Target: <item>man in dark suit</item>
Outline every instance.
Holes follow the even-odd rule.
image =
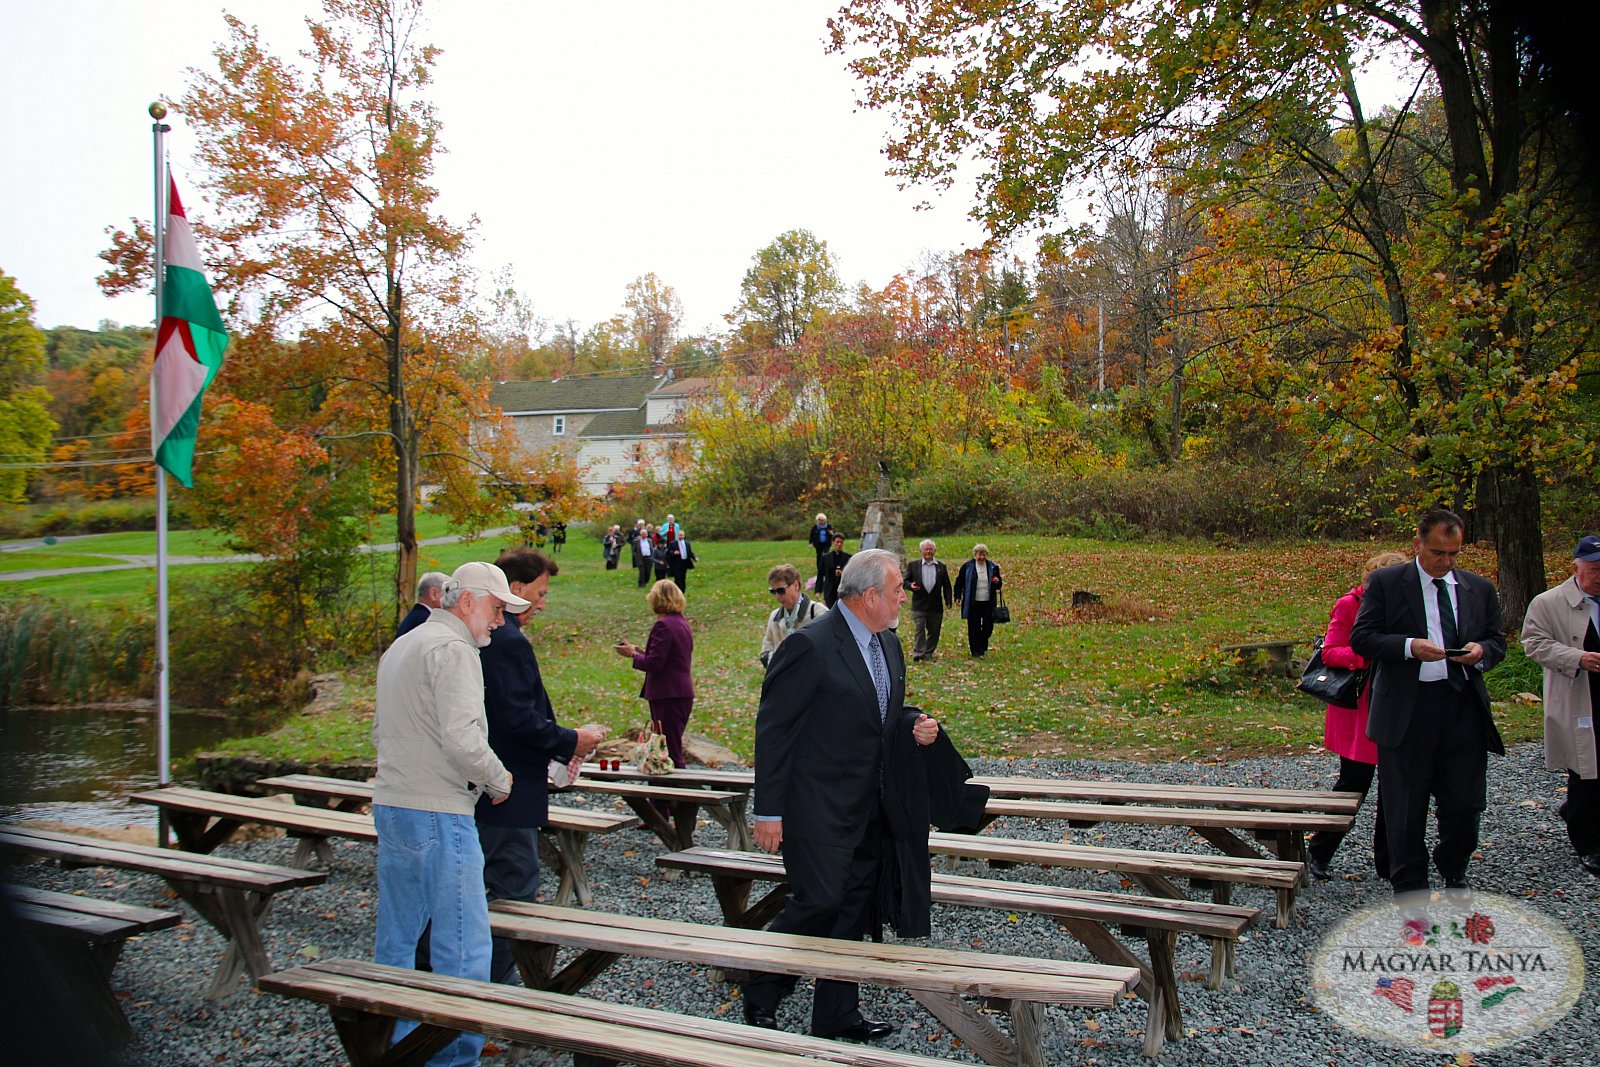
[[[911,592],[911,611],[915,636],[912,653],[913,661],[932,659],[941,635],[944,609],[953,603],[951,585],[946,565],[935,558],[937,545],[930,539],[925,539],[919,544],[920,559],[906,562],[902,586]]]
[[[822,594],[825,605],[832,610],[839,597],[839,587],[843,571],[853,556],[845,550],[845,536],[840,533],[834,533],[832,543],[832,549],[822,557],[822,575],[819,581],[818,591]]]
[[[1430,795],[1436,800],[1439,841],[1432,857],[1449,894],[1470,893],[1466,870],[1478,838],[1479,821],[1486,804],[1487,752],[1505,753],[1492,717],[1484,673],[1502,660],[1506,649],[1497,594],[1490,581],[1454,567],[1463,543],[1463,521],[1452,512],[1437,509],[1422,516],[1414,538],[1415,562],[1373,571],[1351,634],[1350,646],[1371,663],[1367,733],[1379,749],[1380,800],[1389,843],[1391,884],[1397,895],[1429,889],[1426,825]]]
[[[416,602],[413,607],[402,619],[396,629],[396,637],[401,636],[428,620],[434,608],[439,607],[442,599],[444,585],[450,576],[439,572],[427,572],[419,580],[416,593]]]
[[[687,592],[687,572],[696,565],[697,557],[681,526],[673,521],[669,521],[663,536],[666,545],[668,566],[671,579],[680,591]]]
[[[502,552],[496,563],[506,575],[513,593],[530,603],[520,617],[507,611],[503,625],[491,632],[489,644],[480,651],[489,746],[512,774],[517,785],[505,802],[496,805],[481,797],[474,814],[484,857],[484,881],[488,899],[535,902],[539,885],[538,830],[548,822],[548,766],[551,760],[580,762],[602,739],[596,730],[558,726],[536,657],[520,623],[543,609],[551,577],[558,573],[557,563],[523,546]],[[505,983],[513,981],[515,967],[507,939],[494,937],[490,980]]]
[[[773,931],[859,940],[866,934],[877,889],[879,865],[886,848],[882,791],[887,737],[904,712],[904,662],[898,639],[891,634],[905,597],[896,555],[880,549],[856,553],[842,575],[837,609],[789,637],[776,649],[764,680],[756,727],[755,842],[768,852],[782,848],[790,888],[782,911],[771,927]],[[858,1007],[857,986],[849,982],[817,981],[811,1030],[819,1036],[875,1041],[893,1032],[893,1026],[863,1018]],[[795,984],[795,977],[762,973],[744,986],[744,1019],[751,1025],[775,1027],[777,1005]],[[938,737],[938,722],[921,714],[911,730],[917,745],[928,746]]]

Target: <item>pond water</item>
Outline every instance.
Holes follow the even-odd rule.
[[[57,707],[0,709],[0,818],[46,819],[92,826],[156,825],[156,810],[148,805],[127,803],[125,795],[157,786],[157,712],[154,707]],[[170,739],[171,758],[179,767],[196,753],[246,731],[248,723],[222,713],[173,708]]]

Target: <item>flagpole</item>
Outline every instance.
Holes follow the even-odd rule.
[[[170,731],[168,613],[167,490],[166,471],[156,463],[157,533],[157,593],[158,603],[156,664],[158,705],[158,736],[157,741],[158,785],[170,785]],[[154,201],[153,230],[155,246],[154,253],[155,335],[159,337],[163,309],[162,304],[165,268],[166,198],[167,185],[163,137],[171,128],[160,121],[167,115],[167,107],[159,100],[149,106],[148,112],[154,121],[152,125],[154,158]],[[158,844],[163,848],[169,844],[167,820],[163,810],[158,817]],[[155,410],[155,395],[152,389],[152,415]]]

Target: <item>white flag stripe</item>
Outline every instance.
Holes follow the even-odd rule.
[[[186,350],[179,330],[173,330],[166,344],[157,355],[152,372],[152,404],[154,420],[153,433],[156,449],[163,442],[204,386],[208,369],[196,361]]]
[[[204,269],[199,256],[192,229],[186,218],[172,213],[169,217],[164,252],[166,265],[190,269],[203,274]]]

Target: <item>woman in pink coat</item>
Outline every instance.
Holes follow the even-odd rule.
[[[1329,704],[1326,709],[1324,745],[1340,757],[1340,773],[1331,787],[1334,791],[1359,792],[1364,799],[1372,784],[1378,757],[1377,747],[1366,735],[1368,692],[1364,687],[1355,709]],[[1409,558],[1398,552],[1384,552],[1365,561],[1360,583],[1338,599],[1332,611],[1321,651],[1325,665],[1349,669],[1365,669],[1368,661],[1349,646],[1350,636],[1370,574],[1377,569],[1407,563]],[[1312,834],[1307,843],[1307,867],[1314,877],[1325,880],[1331,877],[1329,865],[1344,836],[1343,832],[1321,831]],[[1375,868],[1380,877],[1388,878],[1387,842],[1380,804],[1377,809],[1373,848]]]

